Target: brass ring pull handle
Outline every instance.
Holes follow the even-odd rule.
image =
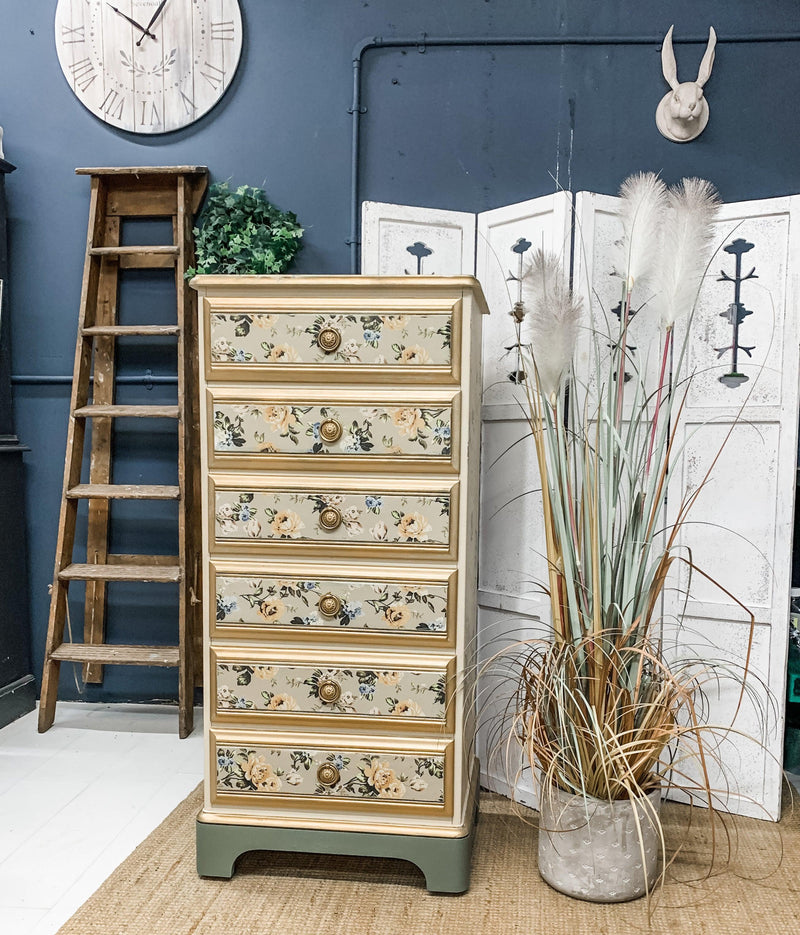
[[[318,692],[320,700],[327,704],[332,704],[339,700],[341,693],[341,686],[335,680],[324,678],[319,680],[318,685]]]
[[[331,593],[326,593],[320,597],[318,604],[318,609],[325,617],[337,617],[341,612],[343,605],[342,600],[337,596]]]
[[[319,432],[320,436],[325,443],[334,443],[340,439],[342,435],[342,425],[335,419],[326,419],[320,423]]]
[[[331,506],[327,506],[321,511],[319,521],[322,528],[329,531],[337,529],[342,524],[342,516],[341,512],[338,508]]]
[[[326,762],[321,765],[317,771],[317,779],[320,784],[329,787],[334,786],[340,781],[340,771],[332,763]]]
[[[317,337],[317,343],[321,350],[327,354],[331,353],[337,350],[341,343],[341,334],[335,327],[325,327],[320,330]]]

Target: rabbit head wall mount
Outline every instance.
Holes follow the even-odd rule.
[[[673,26],[671,26],[665,37],[662,49],[662,66],[664,77],[672,89],[661,99],[656,111],[656,123],[661,135],[674,142],[687,142],[696,138],[706,127],[709,117],[709,108],[702,89],[710,77],[715,55],[716,34],[712,26],[709,30],[709,38],[707,48],[700,65],[697,80],[687,82],[677,82],[677,67],[672,42]]]

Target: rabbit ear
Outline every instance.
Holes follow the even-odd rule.
[[[709,33],[709,38],[706,51],[700,65],[696,84],[702,88],[710,76],[715,57],[716,34],[714,29],[710,26]]]
[[[679,83],[677,79],[677,66],[672,43],[674,24],[670,26],[665,38],[662,47],[662,69],[664,77],[673,90],[677,89]]]

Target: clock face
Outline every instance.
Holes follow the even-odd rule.
[[[238,0],[58,0],[55,24],[55,38],[60,65],[73,92],[90,111],[111,126],[138,133],[153,134],[179,129],[197,120],[213,107],[229,87],[239,62],[242,43],[242,23]]]

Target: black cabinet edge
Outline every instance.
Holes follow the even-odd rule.
[[[33,675],[27,675],[5,686],[0,687],[0,728],[4,727],[11,723],[18,718],[34,710],[36,705],[36,682]]]

